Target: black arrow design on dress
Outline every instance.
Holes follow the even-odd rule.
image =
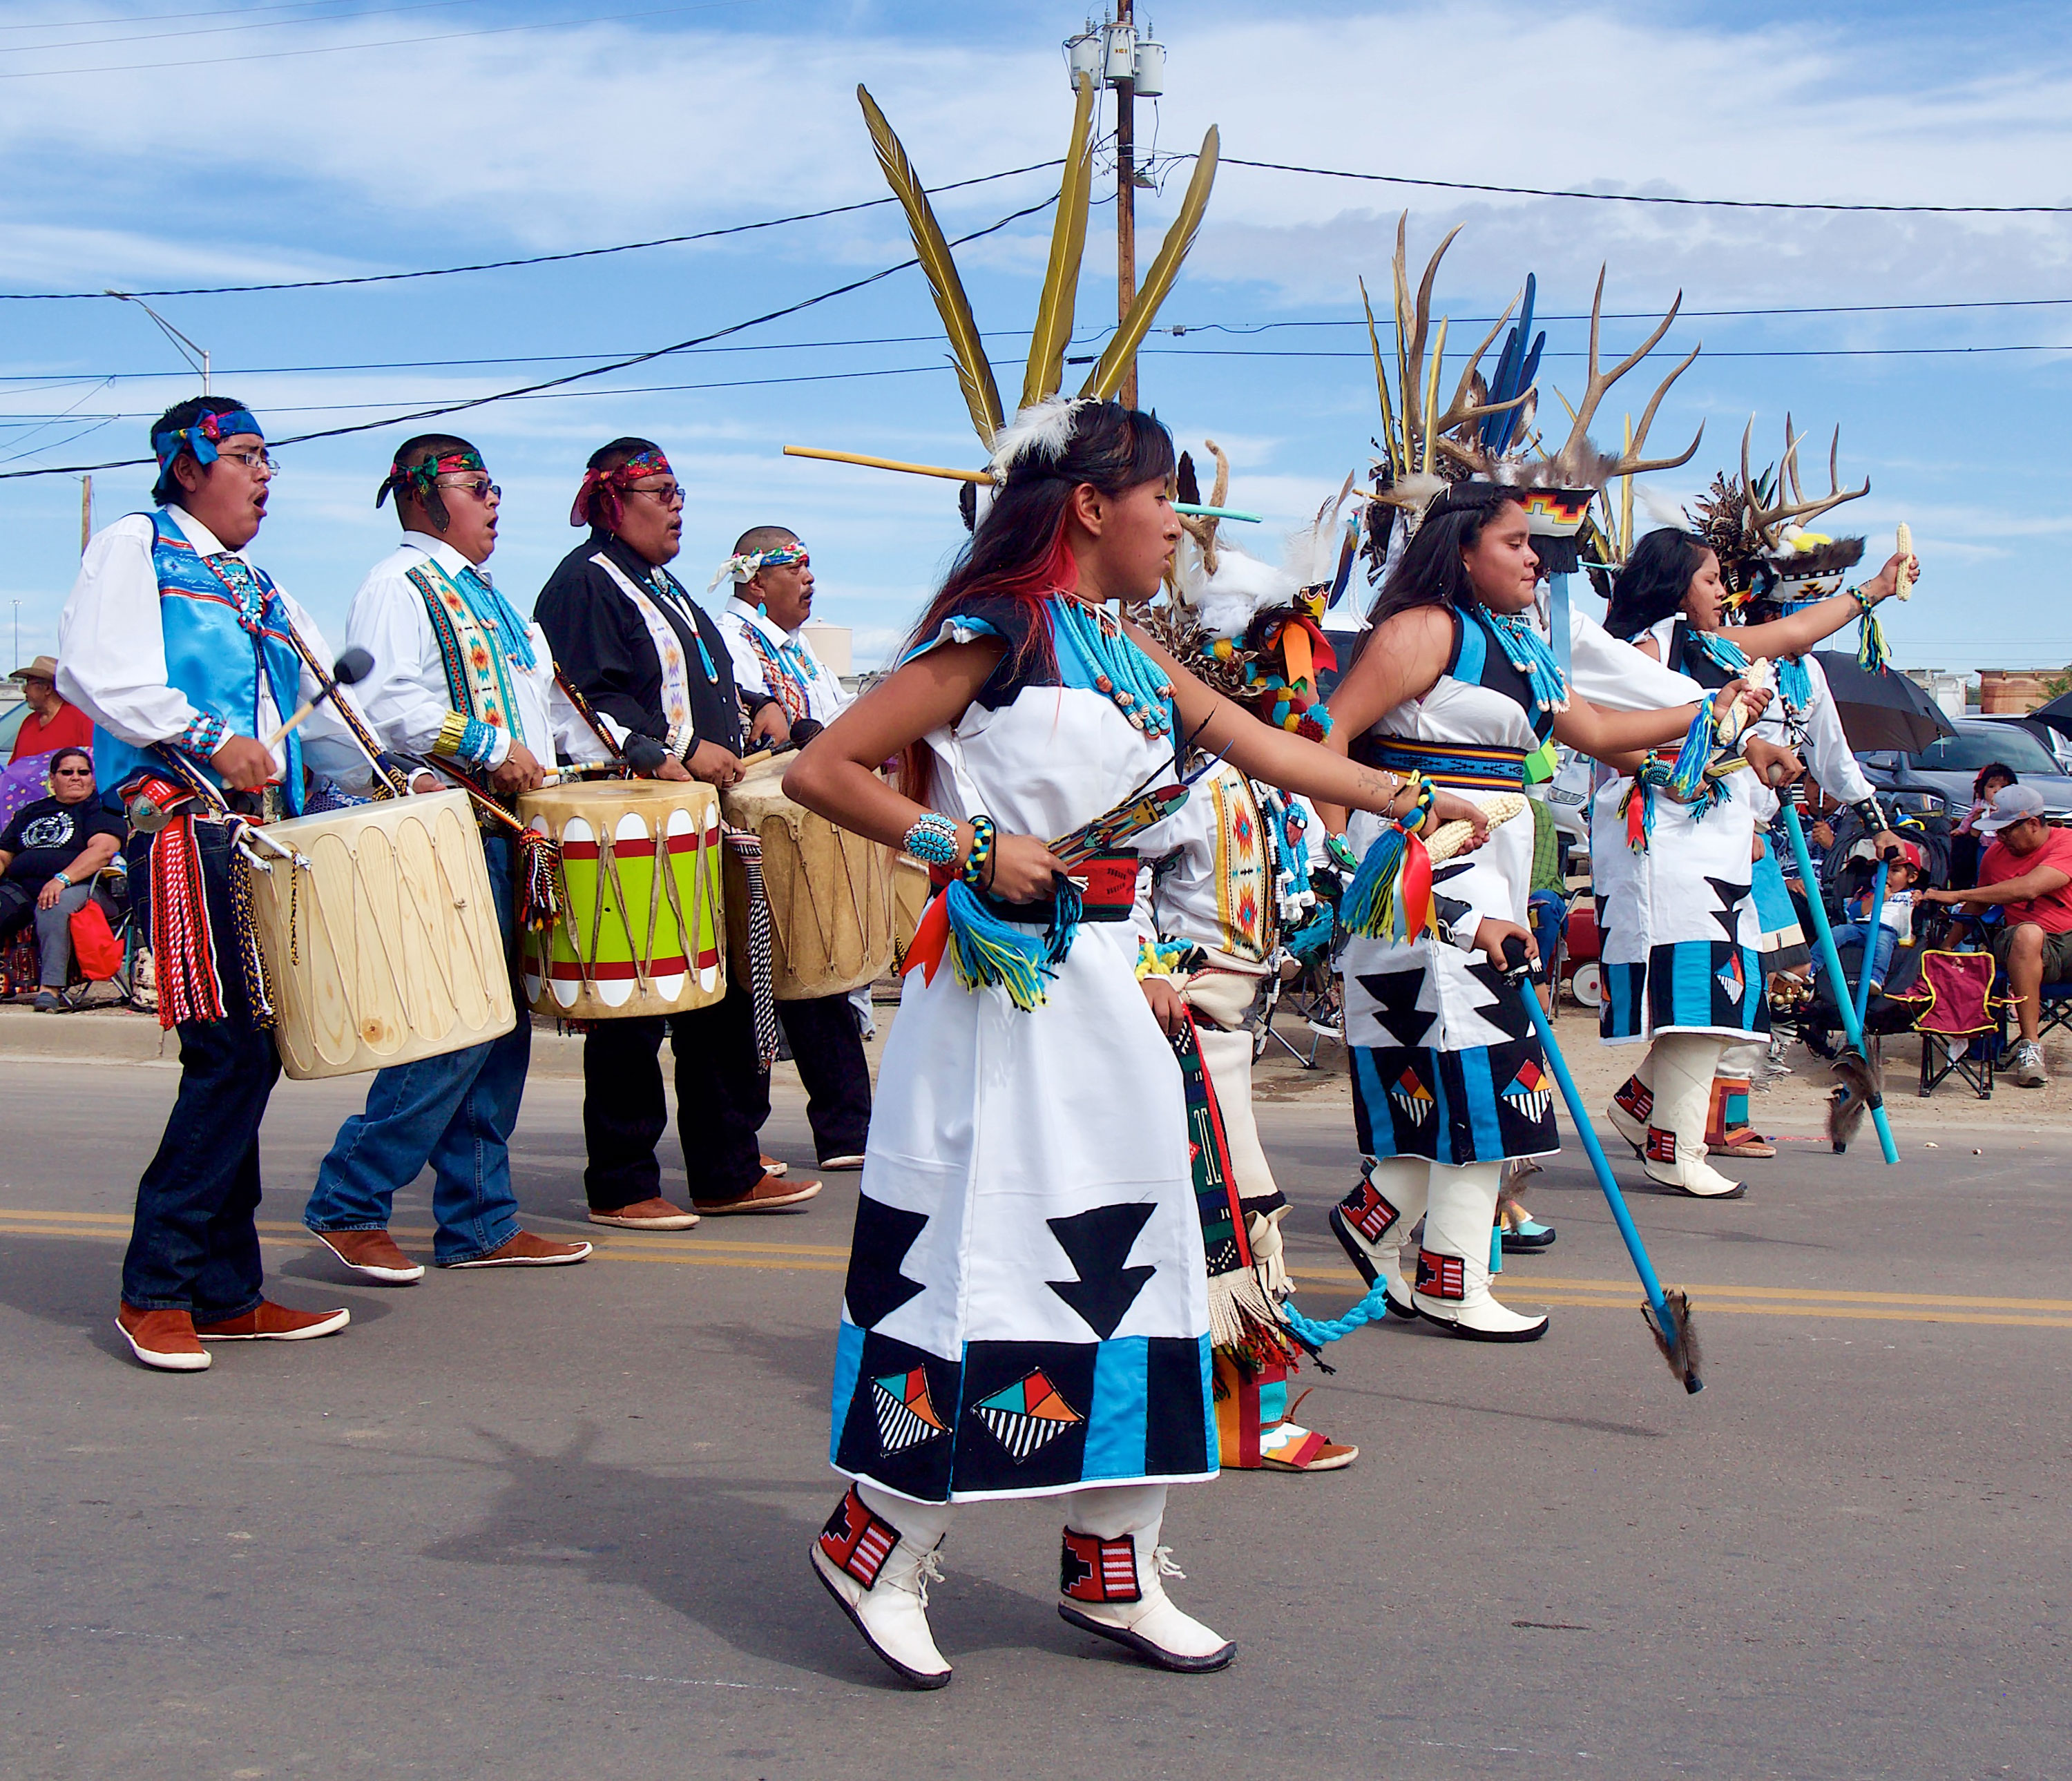
[[[1733,942],[1738,938],[1737,912],[1740,904],[1746,898],[1751,888],[1749,883],[1708,876],[1704,881],[1712,888],[1722,907],[1708,912],[1720,925],[1728,941]]]
[[[1073,1281],[1046,1282],[1104,1341],[1112,1336],[1157,1269],[1153,1266],[1124,1266],[1129,1251],[1155,1209],[1151,1204],[1141,1202],[1095,1208],[1079,1214],[1047,1220],[1048,1226],[1072,1262],[1079,1278]]]
[[[1397,1046],[1416,1048],[1438,1017],[1436,1011],[1420,1011],[1414,1006],[1424,980],[1424,971],[1421,968],[1394,972],[1361,975],[1356,980],[1381,1007],[1375,1017]]]
[[[1469,966],[1470,975],[1490,991],[1494,1005],[1477,1006],[1474,1012],[1478,1017],[1489,1023],[1509,1039],[1523,1039],[1530,1030],[1530,1020],[1520,1000],[1520,990],[1512,988],[1498,967],[1484,959]],[[1528,995],[1534,993],[1528,985],[1521,992]]]
[[[927,1214],[895,1208],[865,1196],[859,1199],[845,1296],[852,1320],[858,1327],[869,1330],[926,1289],[924,1284],[902,1275],[900,1266],[927,1221]]]

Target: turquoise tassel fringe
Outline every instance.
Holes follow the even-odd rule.
[[[1059,892],[1052,925],[1041,936],[996,915],[968,885],[954,880],[944,893],[949,933],[948,948],[952,966],[960,982],[972,991],[993,986],[1004,988],[1018,1008],[1028,1012],[1046,1002],[1045,983],[1069,952],[1083,905],[1078,893],[1068,884]]]
[[[1394,895],[1408,844],[1404,829],[1392,821],[1367,850],[1341,901],[1338,917],[1342,925],[1351,932],[1367,938],[1402,940],[1405,926],[1400,898]]]
[[[1877,671],[1885,668],[1889,659],[1889,650],[1881,622],[1872,609],[1866,609],[1860,625],[1857,659],[1860,666],[1868,671]]]

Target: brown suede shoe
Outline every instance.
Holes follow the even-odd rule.
[[[587,1214],[591,1223],[639,1231],[664,1232],[686,1230],[696,1225],[699,1220],[695,1213],[683,1210],[665,1199],[657,1196],[646,1200],[619,1207],[605,1213],[593,1209]]]
[[[195,1326],[196,1335],[204,1340],[302,1340],[328,1336],[346,1328],[350,1321],[350,1311],[342,1308],[324,1312],[303,1312],[262,1299],[257,1307],[236,1318]]]
[[[347,1267],[363,1277],[384,1285],[410,1285],[421,1279],[426,1271],[423,1265],[412,1262],[384,1229],[322,1231],[313,1233]]]
[[[523,1266],[558,1266],[582,1262],[593,1253],[593,1245],[586,1241],[560,1241],[547,1239],[521,1229],[494,1250],[472,1259],[439,1265],[455,1270]]]
[[[784,1181],[767,1173],[746,1195],[730,1200],[693,1199],[693,1205],[702,1217],[768,1213],[795,1206],[813,1197],[821,1191],[821,1183],[816,1180],[798,1182]]]
[[[139,1310],[121,1303],[115,1323],[140,1363],[154,1369],[184,1372],[208,1370],[213,1359],[197,1339],[191,1313],[183,1310]]]

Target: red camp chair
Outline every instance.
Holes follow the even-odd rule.
[[[1982,1098],[1992,1098],[1995,1060],[2006,1000],[1994,995],[1995,962],[1990,952],[1929,950],[1924,953],[1916,993],[1901,999],[1918,1006],[1913,1028],[1922,1037],[1919,1095],[1926,1098],[1954,1071]]]

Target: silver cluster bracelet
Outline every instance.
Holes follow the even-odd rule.
[[[931,811],[916,820],[906,833],[902,840],[903,852],[918,860],[932,865],[950,866],[956,864],[959,856],[958,824],[945,815]]]

